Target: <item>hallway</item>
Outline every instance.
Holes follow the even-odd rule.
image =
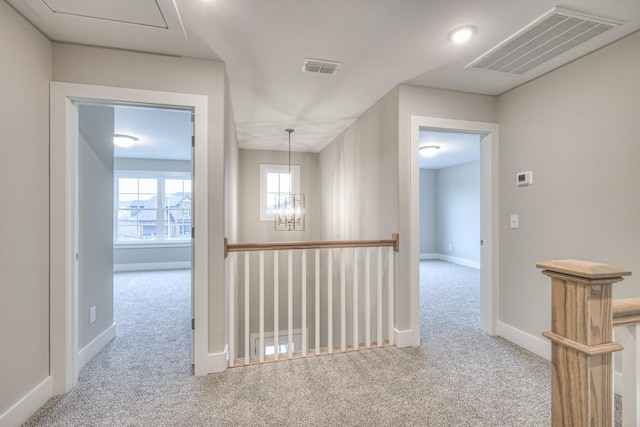
[[[188,270],[115,274],[117,338],[81,371],[79,385],[66,396],[53,398],[27,422],[25,426],[126,425],[132,426],[279,425],[340,425],[356,421],[361,425],[483,426],[544,426],[550,423],[549,363],[499,338],[486,336],[478,328],[479,271],[439,261],[423,261],[421,267],[422,347],[402,349],[392,347],[229,370],[222,374],[194,378],[189,361],[189,297],[184,288],[189,286]],[[147,293],[136,284],[143,276]]]

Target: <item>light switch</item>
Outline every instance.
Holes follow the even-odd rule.
[[[519,215],[517,214],[511,214],[510,217],[510,228],[514,229],[518,229],[519,227]]]

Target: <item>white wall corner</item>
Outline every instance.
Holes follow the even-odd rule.
[[[421,253],[420,256],[420,260],[427,260],[440,259],[439,256],[439,254],[435,253]]]
[[[195,372],[195,376],[202,376],[210,374],[219,373],[226,371],[228,364],[228,360],[229,354],[228,349],[228,345],[226,345],[223,351],[219,353],[211,353],[207,354],[206,359],[199,363],[195,363],[197,368]]]
[[[412,347],[416,347],[420,346],[420,340],[418,335],[417,339],[417,343],[415,335],[411,329],[402,331],[400,331],[394,328],[394,338],[395,346],[401,348]]]
[[[20,426],[50,399],[53,395],[53,386],[52,377],[49,376],[24,396],[4,413],[0,415],[0,427],[9,427]]]
[[[502,322],[498,322],[498,333],[497,335],[547,360],[551,360],[551,343],[546,339],[532,335]]]
[[[82,349],[78,353],[78,371],[81,369],[90,361],[105,347],[114,339],[116,338],[116,324],[114,323],[99,335]]]

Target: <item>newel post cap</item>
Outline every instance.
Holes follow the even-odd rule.
[[[589,279],[605,279],[632,275],[630,271],[625,269],[607,264],[596,262],[571,259],[564,259],[560,260],[554,260],[537,263],[535,267],[549,271]]]

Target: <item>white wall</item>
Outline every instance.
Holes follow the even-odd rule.
[[[420,169],[420,254],[436,254],[438,250],[437,204],[437,170],[425,169]]]
[[[420,169],[420,253],[430,258],[436,258],[459,262],[472,266],[479,265],[480,259],[479,243],[480,239],[480,169],[479,160],[436,170],[426,169]]]
[[[113,206],[114,196],[113,175],[114,159],[113,154],[114,110],[111,106],[78,105],[79,127],[78,161],[79,165],[78,192],[79,227],[78,240],[78,348],[82,350],[95,339],[113,325]],[[90,324],[90,307],[96,307],[96,321]]]
[[[614,298],[640,296],[637,276],[640,272],[638,236],[640,236],[640,171],[638,167],[640,124],[640,87],[638,76],[640,65],[640,33],[635,33],[549,74],[499,96],[500,132],[500,321],[536,337],[550,328],[550,280],[534,267],[537,262],[556,259],[573,258],[604,262],[630,269],[635,275],[614,286]],[[515,173],[533,170],[534,184],[529,187],[515,187]],[[509,229],[509,214],[520,214],[520,229]]]
[[[437,227],[438,231],[437,244],[437,253],[468,261],[480,262],[480,167],[479,160],[446,168],[438,169],[437,174]]]
[[[3,344],[0,353],[0,422],[20,424],[30,415],[29,408],[19,405],[8,412],[26,393],[43,389],[42,383],[49,377],[49,173],[49,82],[51,78],[52,47],[50,42],[4,2],[0,2],[0,91],[0,180],[3,184],[0,188],[0,196],[3,202],[3,219],[0,223],[0,340]]]
[[[189,268],[191,260],[191,242],[187,240],[186,244],[170,245],[159,247],[140,247],[140,245],[113,245],[113,261],[115,271],[131,271],[164,268]],[[191,161],[129,158],[115,158],[115,171],[150,171],[191,172]]]
[[[59,43],[53,43],[53,80],[57,81],[195,94],[208,96],[208,168],[209,176],[207,200],[209,213],[208,223],[209,233],[209,353],[222,353],[225,348],[225,297],[223,240],[225,232],[225,207],[224,178],[225,142],[228,146],[234,143],[230,134],[225,141],[225,130],[228,126],[225,120],[225,112],[229,101],[225,96],[225,71],[223,62],[142,53]]]

